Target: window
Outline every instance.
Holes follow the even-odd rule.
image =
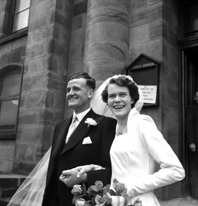
[[[16,131],[17,120],[19,103],[19,99],[21,87],[21,67],[15,65],[14,67],[13,65],[8,67],[4,68],[0,74],[0,139],[4,139],[9,137],[11,138],[15,137]]]
[[[6,3],[5,4],[3,8],[0,8],[0,14],[2,10],[3,11],[2,15],[4,15],[0,17],[0,23],[2,24],[0,28],[0,44],[6,42],[24,35],[27,35],[27,32],[29,20],[30,4],[31,0],[8,0],[4,2]]]
[[[29,14],[30,6],[30,0],[16,0],[15,7],[14,17],[13,26],[13,32],[15,32],[25,28],[28,27]]]
[[[197,0],[193,0],[189,1],[184,1],[183,10],[184,15],[183,19],[184,23],[184,36],[187,37],[191,36],[198,35],[198,4]]]

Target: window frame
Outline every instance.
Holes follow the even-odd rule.
[[[5,100],[10,99],[18,99],[18,106],[16,114],[16,120],[15,124],[11,125],[6,125],[4,126],[0,125],[0,140],[7,140],[16,139],[17,129],[19,112],[21,95],[22,86],[23,76],[23,66],[20,64],[11,64],[13,65],[9,65],[1,69],[0,72],[0,92],[2,91],[2,87],[1,86],[4,78],[10,75],[16,74],[14,73],[20,74],[21,77],[19,85],[19,91],[18,95],[14,95],[11,97],[0,98],[0,105],[3,98]],[[14,127],[11,127],[12,126]]]
[[[197,27],[196,29],[191,28],[193,27],[193,16],[189,16],[189,14],[194,13],[191,11],[195,11],[193,10],[195,5],[197,9],[198,7],[198,5],[196,0],[184,0],[181,5],[181,12],[180,10],[181,17],[180,21],[183,23],[181,23],[182,29],[182,38],[188,38],[198,36],[198,31]],[[185,17],[187,16],[188,18]]]
[[[0,40],[0,44],[7,42],[25,35],[27,35],[28,31],[29,21],[31,5],[31,0],[30,1],[29,14],[28,21],[28,25],[22,29],[15,31],[13,31],[14,21],[15,13],[15,9],[16,1],[18,0],[7,0],[6,2],[5,11],[5,15],[3,20],[3,24],[1,32]]]
[[[27,28],[28,28],[29,24],[28,22],[29,22],[30,11],[31,1],[31,0],[30,1],[29,7],[27,7],[27,8],[20,11],[16,11],[17,5],[18,2],[16,1],[22,1],[20,0],[15,0],[13,8],[12,21],[12,28],[11,33],[13,34],[17,32],[19,32]],[[17,15],[23,13],[25,11],[26,11],[29,10],[27,22],[27,26],[17,30],[14,30],[14,25],[16,18]]]

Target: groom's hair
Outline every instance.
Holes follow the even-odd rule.
[[[92,89],[95,90],[96,84],[96,83],[95,79],[91,77],[88,73],[84,72],[82,73],[75,73],[69,76],[67,82],[71,81],[70,80],[82,78],[86,80],[86,84]]]
[[[103,91],[101,95],[102,95],[102,99],[106,104],[108,101],[108,87],[110,84],[114,84],[121,87],[124,87],[128,88],[129,92],[130,95],[134,102],[133,101],[132,107],[134,107],[134,106],[139,99],[139,93],[137,84],[133,81],[132,82],[129,78],[125,77],[123,75],[115,78],[111,78],[109,81],[109,82]]]

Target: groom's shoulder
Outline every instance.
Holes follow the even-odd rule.
[[[100,118],[100,121],[108,123],[108,122],[115,123],[117,122],[114,118],[108,117],[98,114],[97,115],[99,120]]]
[[[67,117],[69,118],[66,118],[57,122],[55,125],[55,127],[61,127],[63,124],[64,126],[71,121],[71,117]]]

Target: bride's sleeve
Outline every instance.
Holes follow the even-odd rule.
[[[143,193],[162,187],[176,182],[182,180],[185,176],[185,172],[183,167],[178,158],[170,146],[164,138],[161,133],[157,128],[153,120],[149,116],[143,115],[139,123],[140,138],[145,149],[152,158],[159,164],[160,168],[158,171],[152,174],[149,174],[141,179],[138,183],[138,184],[134,186],[133,190],[131,192],[139,193]]]

